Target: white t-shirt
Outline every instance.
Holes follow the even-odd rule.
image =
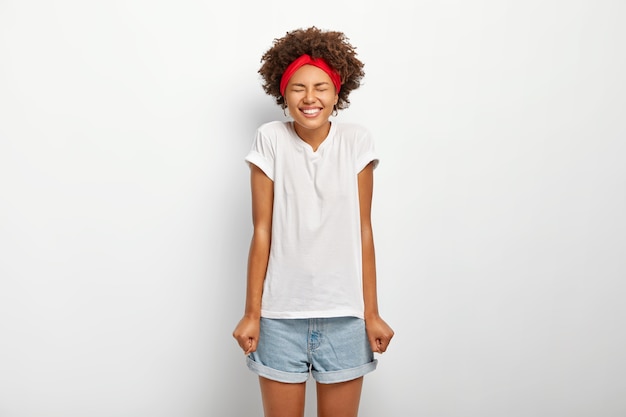
[[[366,129],[358,125],[332,123],[328,136],[315,151],[296,134],[292,122],[274,121],[259,127],[251,150],[244,160],[259,167],[274,183],[274,197],[271,246],[262,299],[262,318],[312,318],[354,316],[363,318],[362,261],[359,205],[357,174],[371,162],[378,163],[372,138]]]

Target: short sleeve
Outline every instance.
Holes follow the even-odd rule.
[[[363,134],[359,135],[356,145],[356,172],[358,173],[362,171],[370,162],[373,162],[373,167],[375,168],[379,165],[379,160],[375,150],[373,137],[369,131],[364,129]]]
[[[260,168],[273,182],[274,180],[274,162],[275,152],[270,139],[259,130],[258,129],[250,151],[245,158],[245,162],[253,164]]]

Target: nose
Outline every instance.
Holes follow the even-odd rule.
[[[314,90],[313,88],[308,88],[310,89],[306,89],[306,95],[305,93],[304,101],[307,103],[313,102],[315,101]]]

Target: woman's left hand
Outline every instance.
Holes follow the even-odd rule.
[[[394,335],[394,330],[379,316],[365,318],[365,325],[369,341],[373,352],[380,353],[384,353],[387,349],[391,340]]]

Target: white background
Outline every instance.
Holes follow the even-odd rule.
[[[375,136],[381,163],[376,172],[374,215],[382,315],[398,333],[376,372],[366,376],[360,416],[493,417],[626,416],[626,219],[626,3],[616,0],[403,1],[231,2],[144,0],[75,1],[0,0],[0,417],[140,417],[261,416],[257,379],[247,368],[231,333],[243,310],[247,251],[251,232],[248,169],[243,160],[258,124],[285,116],[261,90],[257,71],[261,54],[288,30],[312,25],[346,32],[366,66],[365,81],[339,119],[366,124]],[[307,404],[307,416],[314,416],[314,396]]]

